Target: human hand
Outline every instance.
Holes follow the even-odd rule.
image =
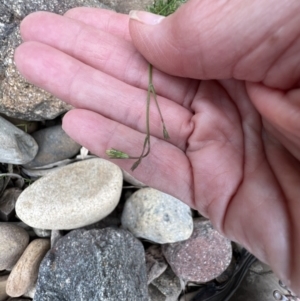
[[[63,17],[47,13],[33,13],[22,22],[21,32],[25,42],[16,51],[15,59],[20,72],[30,81],[76,107],[65,116],[63,126],[68,134],[95,154],[106,158],[105,150],[112,147],[123,150],[131,155],[139,155],[145,134],[145,109],[148,61],[156,67],[153,78],[161,108],[171,139],[167,141],[163,140],[159,116],[153,104],[151,108],[151,152],[134,172],[134,176],[144,183],[173,195],[210,218],[217,229],[232,240],[239,242],[259,258],[268,263],[282,280],[299,294],[300,264],[297,254],[300,244],[299,228],[299,169],[300,149],[298,112],[299,84],[299,16],[300,4],[296,1],[247,1],[237,0],[228,2],[203,0],[191,0],[174,14],[152,26],[113,12],[94,9],[82,8],[71,10]],[[128,171],[132,164],[129,160],[114,161]],[[155,22],[147,15],[148,23]],[[133,14],[133,18],[146,16]]]

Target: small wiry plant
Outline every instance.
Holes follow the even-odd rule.
[[[154,100],[161,120],[163,131],[163,136],[166,140],[170,138],[157,100],[157,95],[153,83],[153,67],[149,62],[148,75],[148,88],[147,92],[146,115],[146,136],[143,145],[142,151],[140,156],[131,156],[124,152],[116,149],[112,148],[106,151],[106,153],[110,158],[115,159],[135,159],[135,161],[131,168],[132,171],[136,169],[144,158],[149,155],[151,147],[150,144],[150,101],[152,96]],[[147,10],[152,13],[164,16],[167,16],[175,12],[178,7],[187,0],[154,0],[154,2]]]

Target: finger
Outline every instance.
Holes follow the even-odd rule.
[[[294,292],[299,294],[300,268],[300,262],[298,259],[298,252],[300,244],[300,238],[298,234],[300,230],[299,214],[298,213],[300,208],[299,200],[300,190],[299,186],[300,176],[300,162],[275,139],[268,134],[265,137],[268,160],[277,179],[285,198],[284,202],[286,215],[284,221],[281,217],[279,225],[281,226],[277,233],[281,233],[279,237],[284,235],[286,240],[285,244],[288,251],[284,253],[281,259],[287,268],[284,270],[280,271],[280,267],[277,267],[278,272],[282,274],[280,279],[288,286],[294,289]],[[274,223],[278,224],[278,218],[277,220],[274,215]],[[284,227],[286,220],[290,228]],[[276,237],[277,244],[279,244],[278,238]]]
[[[84,24],[78,21],[51,13],[43,12],[39,12],[30,15],[24,19],[21,25],[21,33],[24,41],[37,41],[56,48],[90,66],[108,74],[130,85],[143,89],[147,89],[148,85],[148,64],[131,43],[104,31]],[[153,70],[153,80],[157,93],[162,96],[173,100],[187,107],[193,94],[197,88],[197,84],[188,79],[183,79],[164,74],[161,71]]]
[[[185,155],[181,150],[165,141],[151,137],[151,152],[132,173],[130,169],[135,160],[126,159],[110,160],[115,163],[130,173],[136,178],[142,182],[152,187],[170,194],[181,200],[191,206],[193,198],[191,184],[191,174],[189,162]],[[72,138],[98,156],[108,159],[105,153],[105,149],[115,148],[134,156],[139,156],[145,137],[145,135],[123,125],[90,111],[76,109],[71,111],[66,114],[63,120],[63,128]]]
[[[108,118],[123,123],[127,126],[141,132],[145,133],[146,123],[146,106],[147,92],[143,90],[133,87],[87,65],[57,50],[46,45],[33,42],[27,42],[19,47],[15,53],[15,61],[22,75],[34,84],[48,91],[59,98],[79,108],[83,108],[97,112]],[[186,141],[193,127],[190,121],[191,117],[191,113],[181,106],[165,98],[158,96],[158,100],[171,138],[170,142],[183,149],[186,147]],[[150,108],[151,123],[150,127],[152,135],[163,139],[163,132],[157,108],[152,104]]]
[[[98,9],[86,7],[77,7],[65,12],[64,16],[81,22],[82,23],[100,30],[104,31],[113,35],[121,38],[125,40],[131,41],[131,36],[130,36],[128,24],[129,24],[129,19],[128,15],[114,12],[114,11],[103,9]]]
[[[267,122],[268,130],[300,161],[300,126],[299,117],[300,105],[299,103],[300,89],[294,89],[287,92],[273,89],[271,89],[261,84],[248,83],[247,85],[250,97],[254,105]]]
[[[232,78],[259,82],[265,79],[268,85],[279,87],[286,86],[287,82],[286,78],[291,78],[290,66],[293,66],[293,79],[299,77],[299,17],[300,6],[298,1],[247,1],[229,1],[191,0],[179,8],[175,13],[164,19],[155,15],[142,12],[136,12],[132,14],[129,26],[133,43],[149,62],[170,74],[201,79],[225,79]],[[265,20],[266,11],[269,17],[267,24]],[[284,54],[288,54],[285,60],[280,60]]]

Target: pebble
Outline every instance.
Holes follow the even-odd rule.
[[[63,237],[63,231],[59,230],[51,230],[51,238],[50,236],[51,244],[51,248],[53,248],[57,241]]]
[[[18,260],[27,246],[29,241],[29,235],[24,229],[20,227],[10,223],[6,223],[2,222],[0,225],[0,270],[8,270],[12,269],[15,264]]]
[[[146,187],[146,185],[138,180],[132,175],[126,171],[122,169],[124,181],[128,182],[129,183],[134,186],[138,187],[139,188]]]
[[[22,191],[21,189],[17,188],[7,188],[3,193],[0,199],[0,221],[10,221],[13,217],[14,219],[15,211],[15,206],[17,199],[21,193]]]
[[[161,293],[157,287],[151,284],[148,286],[149,300],[150,301],[166,301],[166,297]]]
[[[33,228],[34,233],[39,237],[44,238],[51,237],[51,230],[41,229],[37,228]]]
[[[0,276],[0,301],[2,301],[7,300],[8,296],[6,292],[6,286],[7,280],[9,275],[3,275],[5,276]]]
[[[231,262],[232,254],[232,249],[231,242],[214,230],[211,222],[203,218],[194,219],[194,230],[192,235],[188,240],[181,242],[171,244],[167,244],[162,246],[163,253],[170,266],[177,276],[185,281],[201,283],[207,282],[221,275],[227,268]]]
[[[164,273],[154,280],[151,284],[157,288],[165,297],[166,299],[164,300],[169,301],[177,301],[180,294],[182,290],[182,288],[180,280],[174,273],[170,267],[168,267]]]
[[[33,160],[36,155],[38,151],[38,146],[34,139],[28,134],[18,128],[2,117],[0,115],[0,162],[18,165],[25,164]]]
[[[150,284],[153,280],[157,278],[167,269],[168,265],[162,253],[161,246],[159,245],[151,245],[146,251],[146,265],[148,281],[147,283]]]
[[[142,243],[129,232],[122,229],[107,228],[103,229],[84,230],[82,229],[72,231],[58,241],[54,247],[47,254],[41,264],[36,288],[36,292],[33,301],[61,301],[87,300],[100,301],[106,300],[131,301],[148,301],[147,280],[145,262],[145,253]]]
[[[35,228],[58,230],[79,228],[96,222],[102,219],[112,212],[117,205],[121,195],[123,179],[121,170],[118,166],[106,160],[97,158],[74,163],[63,167],[38,180],[24,190],[18,199],[16,205],[16,212],[19,218],[25,223]]]
[[[19,297],[24,294],[32,287],[36,281],[38,276],[38,272],[40,264],[46,253],[50,247],[50,241],[47,239],[35,239],[29,244],[20,258],[12,270],[7,281],[6,290],[7,294],[12,297]]]
[[[58,125],[42,129],[32,134],[32,136],[38,144],[39,149],[37,154],[33,160],[27,164],[23,165],[26,168],[31,168],[42,167],[42,166],[73,157],[79,152],[81,146],[69,137],[63,130],[61,125]]]
[[[140,237],[161,244],[177,242],[188,239],[191,235],[193,230],[193,222],[190,208],[185,204],[179,200],[169,195],[152,188],[144,188],[137,191],[129,197],[125,204],[122,216],[122,226],[132,232],[136,237]]]

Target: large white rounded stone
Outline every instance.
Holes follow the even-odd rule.
[[[16,212],[18,217],[24,222],[34,228],[49,229],[74,229],[94,223],[105,217],[113,211],[119,201],[122,188],[123,178],[120,168],[114,164],[104,159],[95,158],[71,164],[49,174],[36,181],[22,192],[17,201],[16,206]]]

